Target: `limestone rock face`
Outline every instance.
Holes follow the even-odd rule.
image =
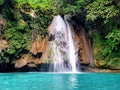
[[[3,49],[7,48],[8,44],[7,46],[7,41],[2,39],[0,39],[0,51],[1,53]]]
[[[76,42],[76,46],[78,49],[78,56],[81,64],[89,65],[90,66],[94,67],[94,62],[93,51],[90,38],[89,37],[89,36],[84,29],[80,26],[77,26],[79,25],[74,23],[76,22],[72,23],[74,22],[70,23],[74,25],[72,26],[75,26],[75,24],[77,28],[75,30],[75,27],[73,31],[74,37],[74,41]]]
[[[38,39],[33,42],[31,47],[30,52],[35,55],[38,53],[44,53],[46,48],[47,40],[48,42],[48,37],[44,38],[45,39],[40,38]]]
[[[26,65],[27,63],[27,59],[25,58],[20,60],[19,60],[15,62],[15,68],[20,68]]]
[[[2,33],[5,28],[5,26],[7,22],[6,21],[0,13],[0,37]]]
[[[5,48],[7,47],[7,41],[2,39],[3,32],[5,28],[6,22],[6,21],[2,16],[0,13],[0,52]]]
[[[36,65],[40,64],[41,62],[42,64],[42,60],[40,58],[32,56],[31,54],[26,54],[24,55],[19,59],[18,60],[11,62],[15,64],[15,68],[22,68],[23,66],[36,67]]]
[[[67,19],[69,22],[70,23],[73,36],[75,46],[76,50],[75,50],[77,54],[78,52],[78,56],[81,64],[88,65],[92,67],[94,67],[94,63],[93,50],[91,41],[89,35],[82,26],[73,19],[70,19],[74,16],[69,15],[68,14]]]

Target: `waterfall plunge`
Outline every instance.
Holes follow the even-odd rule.
[[[71,27],[69,23],[66,19],[66,18],[65,16],[65,21],[63,20],[61,16],[57,15],[59,16],[55,16],[53,20],[51,26],[50,24],[49,39],[50,43],[49,46],[50,50],[49,48],[49,53],[50,55],[49,56],[52,64],[50,66],[50,71],[59,72],[76,72],[80,69],[79,68],[77,65],[77,59],[78,61],[77,54],[74,52],[76,52],[75,49],[73,38],[71,30]]]
[[[77,58],[75,52],[75,48],[72,36],[71,28],[68,22],[66,21],[68,20],[65,20],[66,22],[68,33],[68,40],[69,50],[68,48],[69,52],[68,53],[69,57],[69,61],[71,65],[72,69],[71,67],[72,70],[70,71],[75,72],[77,71],[76,62]]]

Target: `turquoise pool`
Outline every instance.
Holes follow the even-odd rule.
[[[65,73],[41,73],[37,72],[35,73],[10,73],[0,74],[0,90],[120,90],[120,74],[112,73],[79,73],[75,74]]]

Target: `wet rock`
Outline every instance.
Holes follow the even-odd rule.
[[[35,67],[39,64],[42,63],[42,59],[41,61],[40,57],[35,57],[30,54],[26,54],[24,55],[19,59],[15,61],[11,62],[15,64],[15,68],[21,68],[25,66],[32,67],[30,68]]]
[[[14,72],[37,72],[35,71],[44,72],[48,72],[49,70],[49,64],[43,63],[39,64],[38,64],[34,67],[33,67],[26,65],[20,68],[16,68],[15,67]]]
[[[38,53],[44,53],[45,51],[48,39],[47,37],[43,39],[42,38],[36,39],[38,40],[33,41],[30,51],[32,54],[36,55]]]
[[[91,41],[88,34],[85,30],[84,28],[83,28],[79,25],[74,22],[76,21],[71,22],[71,23],[74,27],[73,33],[74,35],[74,40],[76,43],[76,47],[78,48],[77,53],[78,51],[78,54],[81,64],[84,64],[94,67],[95,64],[94,63],[93,51]]]
[[[26,65],[27,63],[26,57],[20,60],[15,61],[15,68],[20,68]]]

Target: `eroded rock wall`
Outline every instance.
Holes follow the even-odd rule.
[[[0,52],[3,52],[1,51],[7,47],[7,41],[2,39],[4,28],[5,30],[6,21],[0,13]]]
[[[76,21],[71,21],[71,23],[74,27],[73,33],[74,35],[74,41],[76,42],[76,46],[78,49],[78,53],[79,59],[81,64],[88,65],[94,67],[94,63],[93,50],[91,41],[88,34],[82,26],[77,23],[74,22]]]

